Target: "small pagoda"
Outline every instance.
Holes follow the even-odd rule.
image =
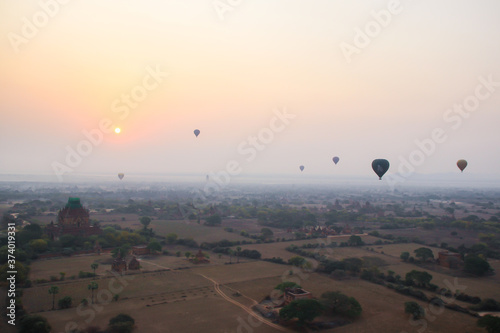
[[[128,269],[131,270],[139,270],[140,268],[140,264],[138,260],[137,260],[135,256],[133,256],[133,257],[130,261],[128,265]]]

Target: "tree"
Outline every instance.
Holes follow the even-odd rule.
[[[407,262],[410,256],[410,253],[405,251],[406,252],[402,252],[400,256],[400,260],[401,259],[406,262],[406,260]]]
[[[415,256],[421,260],[423,262],[427,261],[427,259],[432,258],[434,258],[434,255],[431,249],[423,247],[414,250]]]
[[[354,318],[361,316],[362,308],[359,302],[355,298],[347,296],[338,291],[334,292],[330,291],[331,292],[326,292],[321,295],[322,303],[326,310],[333,314],[339,314]]]
[[[411,302],[405,302],[405,312],[411,314],[415,320],[421,318],[423,318],[425,315],[425,310],[417,303],[413,301],[409,301]]]
[[[188,259],[191,257],[192,253],[188,251],[186,252],[185,253],[185,257]]]
[[[48,322],[47,319],[39,315],[26,315],[20,320],[19,329],[19,333],[50,333],[51,327]]]
[[[491,267],[487,261],[476,255],[469,255],[465,257],[464,264],[464,271],[478,276],[482,276],[486,274],[487,272],[491,271]]]
[[[222,220],[221,216],[217,214],[213,214],[215,215],[209,216],[209,217],[205,219],[205,225],[210,226],[216,226],[221,224]]]
[[[416,284],[418,286],[429,286],[430,282],[433,278],[432,275],[425,271],[421,271],[413,270],[409,272],[408,272],[405,277],[406,281],[412,283]]]
[[[52,309],[53,311],[55,308],[55,295],[59,293],[59,288],[56,286],[51,286],[47,292],[53,296]]]
[[[273,236],[274,235],[273,231],[269,228],[265,228],[267,227],[261,229],[262,236],[265,238],[269,238]]]
[[[285,290],[285,289],[289,288],[293,289],[294,288],[300,288],[302,287],[294,282],[286,281],[277,285],[274,289],[280,290],[280,291],[284,292]]]
[[[31,248],[37,253],[41,253],[46,251],[48,247],[48,242],[43,239],[34,239],[36,240],[31,240],[30,243]]]
[[[109,326],[109,331],[113,333],[129,333],[133,331],[135,323],[135,320],[130,316],[126,314],[120,314],[110,319],[108,326]]]
[[[314,320],[317,316],[321,315],[323,310],[323,306],[317,300],[311,299],[298,299],[300,300],[295,300],[290,303],[282,308],[279,313],[280,317],[286,320],[290,320],[294,318],[298,318],[298,325],[303,326],[306,322],[310,322]]]
[[[140,223],[144,225],[144,230],[146,230],[151,221],[151,218],[147,216],[144,216],[140,218]]]
[[[126,256],[130,250],[131,246],[129,244],[125,244],[121,246],[116,248],[111,251],[113,259],[114,258],[119,257],[123,257],[122,258]]]
[[[162,247],[159,242],[155,241],[151,241],[147,246],[147,247],[153,254],[157,252],[161,252],[162,248]]]
[[[91,302],[93,305],[93,296],[94,290],[98,289],[98,284],[96,282],[92,282],[88,285],[88,289],[91,290]]]
[[[72,298],[70,296],[66,296],[60,299],[59,298],[58,305],[60,309],[63,309],[70,308],[72,304]]]
[[[89,266],[91,266],[91,270],[92,268],[94,272],[94,279],[96,278],[96,274],[95,272],[99,265],[97,263],[93,263]]]
[[[348,244],[351,246],[360,246],[364,245],[364,242],[363,242],[361,237],[356,235],[351,235],[348,241]]]
[[[486,315],[478,319],[477,324],[480,327],[484,327],[488,333],[496,333],[500,332],[500,318],[490,315]]]
[[[300,267],[301,267],[305,264],[306,260],[306,259],[300,256],[294,256],[289,259],[288,258],[288,263],[295,266]]]
[[[60,275],[60,279],[62,282],[65,278],[66,273],[65,272],[61,272],[59,273]]]
[[[239,247],[236,247],[237,253],[237,263],[239,263],[239,259],[241,250],[241,247],[237,246]]]
[[[174,233],[170,233],[166,235],[166,242],[169,244],[174,244],[178,237],[178,235]]]

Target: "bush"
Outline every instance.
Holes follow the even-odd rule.
[[[19,328],[19,333],[48,333],[51,331],[51,327],[48,322],[46,318],[38,315],[28,315],[23,317],[20,321]]]
[[[410,302],[405,302],[405,312],[411,314],[415,320],[416,319],[423,318],[425,315],[425,310],[417,303],[412,301]]]
[[[126,314],[120,314],[110,319],[109,324],[109,328],[110,332],[115,333],[127,333],[132,332],[133,329],[135,324],[135,320],[130,316]]]
[[[58,300],[58,305],[60,309],[66,309],[71,307],[72,303],[72,298],[70,296],[66,296]]]
[[[480,327],[485,327],[488,333],[496,333],[500,332],[500,318],[489,315],[486,315],[477,320],[477,325]]]
[[[474,306],[469,307],[475,311],[500,311],[500,303],[493,299],[489,298],[482,301],[478,304]]]
[[[336,291],[337,292],[326,292],[321,295],[321,301],[324,307],[332,314],[339,314],[347,316],[351,318],[355,318],[361,316],[362,308],[358,301],[355,298],[346,296],[340,292]]]

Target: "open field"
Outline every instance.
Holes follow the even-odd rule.
[[[249,314],[239,307],[232,304],[214,292],[213,284],[198,274],[202,274],[222,284],[221,290],[233,300],[247,306],[251,305],[253,300],[259,301],[271,292],[273,287],[285,280],[297,281],[305,288],[317,296],[326,291],[339,290],[358,299],[363,308],[363,315],[352,324],[322,332],[416,332],[422,325],[413,326],[404,312],[404,302],[415,299],[398,294],[384,287],[358,279],[337,281],[316,273],[298,272],[290,277],[286,274],[288,266],[279,265],[262,262],[253,262],[244,264],[201,267],[179,271],[168,271],[134,275],[125,277],[126,281],[118,301],[107,304],[104,291],[98,296],[101,301],[92,308],[73,308],[65,310],[47,311],[51,306],[51,298],[48,292],[48,286],[25,289],[25,305],[27,309],[38,312],[47,318],[56,332],[63,332],[66,324],[72,320],[83,328],[88,324],[104,326],[111,317],[123,312],[131,314],[135,319],[139,332],[236,332],[240,326],[240,332],[244,332],[243,323],[250,323],[256,332],[277,332],[277,330],[255,320],[248,320]],[[476,319],[470,316],[445,309],[441,314],[426,320],[429,332],[484,332],[476,326]],[[90,296],[86,286],[90,280],[59,284],[60,292],[56,298],[71,295],[76,300]],[[115,288],[121,284],[116,278],[103,278],[97,280],[100,290],[107,290],[111,284]],[[230,293],[237,289],[243,296],[235,297]]]
[[[150,225],[157,234],[163,236],[169,233],[173,233],[177,234],[179,238],[192,238],[199,243],[206,242],[215,242],[224,239],[232,241],[238,241],[248,240],[248,239],[236,233],[228,232],[224,231],[222,227],[210,227],[199,224],[195,221],[175,220],[153,220]]]
[[[463,244],[469,247],[478,242],[479,242],[478,234],[481,233],[473,230],[447,229],[441,229],[437,228],[432,230],[427,230],[420,228],[411,228],[407,229],[382,229],[378,231],[383,235],[391,234],[397,237],[398,236],[407,237],[411,239],[416,237],[422,240],[425,240],[426,244],[431,244],[435,243],[439,246],[444,242],[450,246],[457,247]],[[452,237],[451,233],[452,231],[456,231],[457,235]]]
[[[77,276],[80,271],[89,272],[93,272],[90,265],[95,262],[99,264],[98,268],[96,270],[96,274],[99,275],[105,274],[106,270],[110,269],[110,263],[112,259],[110,254],[94,255],[86,255],[40,260],[33,261],[30,266],[30,280],[43,279],[49,279],[51,275],[59,278],[61,272],[65,272],[65,280],[74,275]]]
[[[213,283],[200,275],[206,276],[221,284],[221,290],[231,299],[247,307],[267,296],[277,284],[287,280],[297,282],[318,297],[324,292],[338,290],[357,299],[363,307],[363,316],[350,325],[322,332],[416,332],[422,325],[412,325],[404,311],[404,301],[416,300],[397,293],[387,288],[356,278],[340,281],[334,280],[324,275],[303,271],[296,268],[259,261],[238,264],[195,266],[190,269],[142,273],[117,278],[108,274],[97,279],[99,286],[96,299],[100,300],[94,309],[90,307],[51,311],[51,298],[48,292],[49,284],[25,289],[23,299],[26,309],[31,312],[38,312],[47,318],[56,332],[63,332],[67,322],[74,321],[83,328],[88,324],[104,326],[111,317],[122,312],[131,314],[136,320],[138,332],[179,332],[183,331],[218,332],[234,332],[245,323],[249,324],[249,314],[239,307],[222,298],[214,289]],[[427,332],[484,332],[476,326],[476,318],[446,309],[436,316],[429,315],[427,321]],[[75,303],[91,295],[87,287],[92,278],[53,283],[61,288],[56,300],[67,295],[72,296]],[[396,263],[383,267],[397,271],[406,272],[417,267],[385,255],[374,253],[358,248],[334,248],[339,257],[366,254],[388,258],[390,264],[393,259]],[[467,285],[466,293],[480,296],[477,281],[460,279],[458,283]],[[251,318],[250,322],[257,332],[277,332],[277,330]],[[108,297],[107,290],[120,295],[119,301],[107,304]],[[491,294],[492,288],[499,289],[488,282],[482,287],[490,290],[490,297],[500,298],[497,293]],[[431,272],[439,285],[439,280],[451,277]],[[154,262],[161,264],[170,257],[158,256]],[[236,297],[232,294],[238,290],[243,296]],[[424,308],[428,309],[427,303],[419,302]],[[66,259],[61,259],[60,266]],[[39,268],[40,275],[44,269]],[[55,264],[58,260],[50,260]]]

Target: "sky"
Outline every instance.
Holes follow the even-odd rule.
[[[496,0],[389,1],[277,0],[106,0],[0,0],[0,174],[47,174],[55,180],[70,181],[79,174],[96,173],[116,178],[116,174],[184,174],[245,176],[250,175],[285,175],[307,177],[375,176],[371,168],[372,159],[384,158],[392,163],[387,176],[404,177],[414,174],[459,174],[457,159],[467,159],[468,165],[463,174],[500,176],[498,147],[500,142],[500,41],[500,3]],[[337,166],[331,161],[334,156],[341,158]],[[200,129],[198,138],[192,132]]]

